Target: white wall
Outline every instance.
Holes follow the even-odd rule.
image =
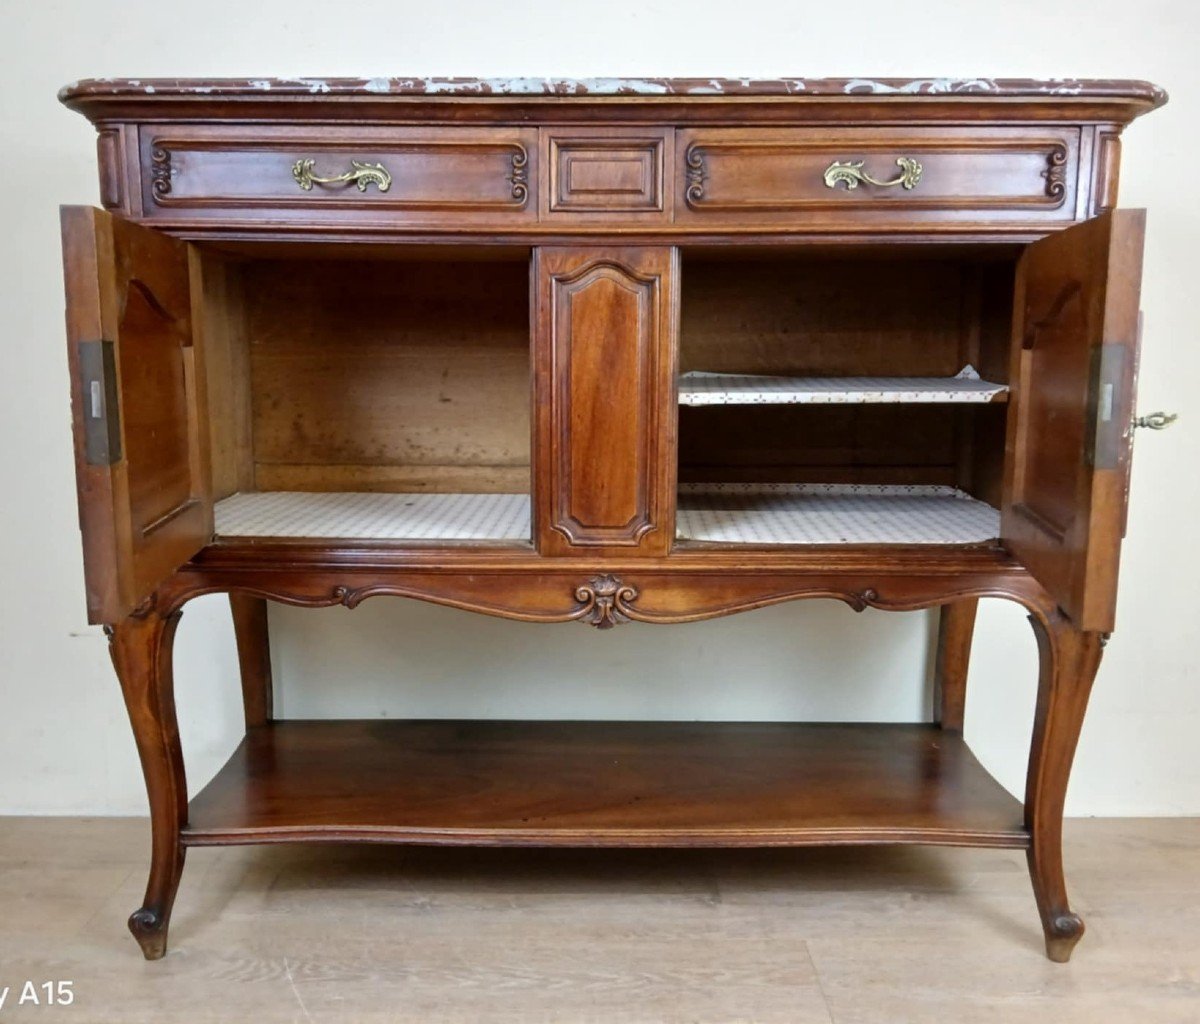
[[[0,296],[3,318],[0,538],[3,608],[0,618],[0,813],[143,813],[144,799],[133,746],[100,631],[85,626],[70,442],[56,206],[97,201],[92,128],[54,101],[65,81],[89,76],[337,75],[883,75],[1148,77],[1169,88],[1173,102],[1128,130],[1121,201],[1149,208],[1141,407],[1181,410],[1184,418],[1169,434],[1140,438],[1117,636],[1110,644],[1079,753],[1068,809],[1075,814],[1200,814],[1200,700],[1191,623],[1200,564],[1190,527],[1199,504],[1200,408],[1191,398],[1200,370],[1196,277],[1200,219],[1196,206],[1199,15],[1190,0],[1044,0],[805,3],[719,2],[605,4],[373,2],[329,3],[130,0],[110,4],[4,0],[0,23]],[[399,600],[371,602],[354,612],[281,610],[272,620],[283,711],[293,715],[486,715],[912,719],[921,715],[927,690],[929,616],[853,613],[834,603],[792,604],[708,624],[661,628],[632,625],[604,634],[579,626],[528,626]],[[982,609],[968,711],[968,734],[983,760],[1012,790],[1020,792],[1036,674],[1031,633],[1015,605]],[[237,739],[240,713],[227,608],[216,597],[190,605],[176,646],[182,727],[192,788],[207,780]]]

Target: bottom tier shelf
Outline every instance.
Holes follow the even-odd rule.
[[[252,729],[221,771],[192,801],[183,840],[188,845],[307,841],[363,841],[432,844],[557,846],[766,846],[891,843],[1027,847],[1021,805],[982,768],[960,736],[929,725],[752,723],[484,721],[429,721],[289,721]]]

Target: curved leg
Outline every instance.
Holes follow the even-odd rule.
[[[267,601],[259,597],[233,592],[229,595],[241,675],[246,728],[268,724],[273,719],[273,687],[268,632]]]
[[[1025,822],[1032,840],[1026,856],[1045,935],[1047,956],[1055,962],[1067,962],[1084,931],[1083,920],[1069,908],[1062,863],[1062,822],[1068,779],[1092,685],[1100,662],[1106,635],[1078,630],[1057,611],[1044,623],[1034,616],[1030,620],[1037,638],[1040,658],[1039,686],[1026,789]]]
[[[162,617],[152,609],[136,613],[108,630],[113,663],[121,685],[141,761],[149,799],[152,833],[152,862],[143,906],[134,912],[127,923],[148,961],[161,958],[165,953],[170,916],[183,867],[185,851],[179,835],[187,820],[187,789],[175,711],[172,669],[172,643],[181,612]]]
[[[964,598],[941,606],[934,680],[934,707],[935,719],[943,729],[958,732],[963,731],[968,667],[978,604],[978,598]]]

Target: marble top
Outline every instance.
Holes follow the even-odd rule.
[[[133,79],[99,78],[76,81],[60,89],[59,98],[64,101],[86,97],[152,95],[175,97],[273,95],[284,97],[317,96],[581,97],[732,96],[956,96],[1012,98],[1049,97],[1126,98],[1158,105],[1166,101],[1165,91],[1145,81],[1084,79],[909,78],[616,78],[535,78],[405,77],[337,78],[309,77],[301,78],[193,79]]]

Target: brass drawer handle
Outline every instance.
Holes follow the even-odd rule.
[[[912,190],[920,181],[923,169],[918,161],[910,157],[901,156],[896,159],[896,163],[902,169],[900,175],[892,180],[886,181],[876,179],[863,170],[864,160],[852,161],[834,161],[824,170],[824,182],[827,188],[836,188],[838,183],[845,183],[847,191],[855,190],[862,181],[880,187],[902,186],[906,190]]]
[[[360,192],[365,192],[369,184],[374,183],[381,193],[389,191],[392,179],[390,174],[380,163],[372,164],[356,160],[351,160],[352,169],[340,175],[328,177],[321,177],[313,174],[314,158],[305,158],[296,161],[292,168],[292,174],[300,188],[305,191],[310,191],[314,184],[325,184],[355,183]]]
[[[1134,419],[1134,428],[1146,428],[1158,431],[1165,429],[1178,419],[1178,414],[1157,411]]]

